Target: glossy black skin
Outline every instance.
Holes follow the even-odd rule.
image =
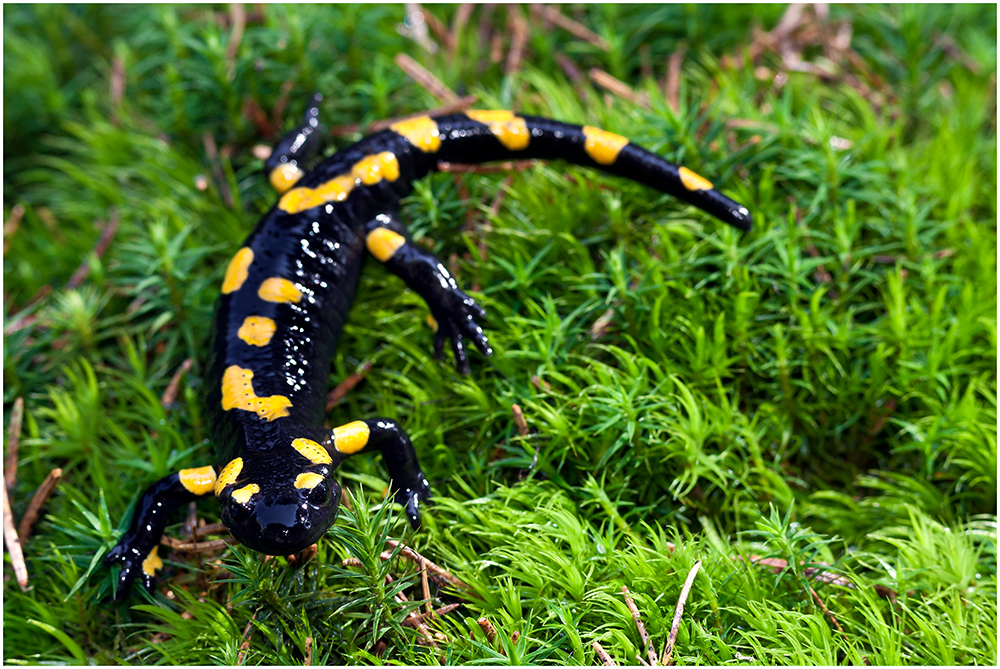
[[[396,180],[356,186],[345,200],[291,214],[273,206],[243,244],[255,253],[244,286],[257,286],[269,276],[290,279],[304,295],[299,304],[263,302],[253,290],[238,290],[219,298],[212,360],[206,382],[213,438],[218,450],[217,472],[235,457],[245,464],[237,481],[220,494],[223,521],[240,542],[266,554],[292,554],[318,540],[334,521],[339,507],[340,489],[330,475],[346,457],[333,447],[330,431],[323,428],[330,364],[351,305],[366,252],[365,235],[382,226],[408,239],[384,265],[426,300],[439,326],[433,346],[438,357],[450,338],[459,371],[469,373],[467,346],[469,340],[487,356],[492,352],[479,324],[486,314],[457,284],[437,258],[412,242],[397,215],[400,199],[411,191],[411,183],[435,169],[439,161],[477,163],[514,158],[559,159],[626,177],[685,200],[737,228],[748,230],[752,222],[748,210],[715,190],[688,191],[681,181],[677,166],[630,143],[624,147],[613,165],[598,164],[586,153],[582,128],[538,117],[522,117],[531,133],[528,147],[514,152],[501,144],[488,127],[462,114],[435,117],[441,141],[439,149],[426,154],[392,129],[376,133],[322,161],[294,187],[315,187],[347,172],[360,159],[389,150],[399,159],[400,175]],[[408,437],[395,421],[377,418],[366,421],[371,432],[366,450],[381,450],[397,495],[414,527],[420,523],[419,502],[430,498],[430,490]],[[243,409],[222,410],[221,384],[225,369],[233,364],[254,371],[253,388],[258,397],[281,395],[292,401],[288,416],[266,421]],[[162,512],[150,529],[141,509],[109,561],[126,565],[118,581],[118,597],[124,596],[145,554],[140,550],[163,532]],[[285,162],[299,162],[315,142],[316,110],[313,104],[301,126],[281,140],[269,167]],[[236,335],[247,315],[267,316],[278,325],[269,346],[250,346]],[[293,439],[306,437],[324,446],[333,462],[314,465],[290,446]],[[141,503],[145,509],[155,497],[163,508],[174,505],[175,488],[160,490],[161,481],[148,490]],[[311,490],[298,490],[291,484],[302,471],[322,474],[325,482]],[[232,500],[232,491],[250,483],[261,488],[246,505]]]

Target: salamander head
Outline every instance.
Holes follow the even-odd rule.
[[[341,488],[332,477],[333,465],[328,462],[310,462],[304,466],[297,458],[258,458],[253,460],[238,458],[229,463],[219,477],[216,490],[222,509],[222,520],[234,537],[249,548],[270,555],[291,555],[317,542],[335,521],[339,508]]]

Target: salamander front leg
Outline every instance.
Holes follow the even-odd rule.
[[[458,371],[466,375],[470,371],[466,349],[466,339],[471,340],[484,355],[489,356],[492,352],[487,339],[476,319],[484,319],[487,313],[470,297],[458,288],[457,283],[439,259],[411,241],[404,225],[390,214],[381,214],[368,224],[366,234],[367,249],[392,272],[404,280],[410,288],[422,296],[430,309],[436,325],[435,344],[435,355],[439,360],[446,340],[451,338]]]
[[[390,476],[392,489],[395,493],[395,501],[404,506],[408,519],[415,530],[421,525],[420,502],[431,499],[430,486],[419,465],[416,453],[410,439],[396,421],[384,417],[351,422],[333,429],[332,438],[335,450],[344,457],[374,449],[381,451]]]
[[[213,491],[216,480],[216,474],[212,466],[181,470],[152,484],[141,497],[129,528],[118,543],[104,559],[106,568],[118,563],[122,566],[115,590],[115,599],[120,600],[126,597],[134,580],[141,575],[145,587],[149,593],[153,591],[156,572],[163,566],[158,554],[158,546],[170,513],[177,508]]]

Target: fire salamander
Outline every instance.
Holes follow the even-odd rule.
[[[630,143],[625,137],[602,130],[504,111],[474,111],[437,117],[421,116],[396,123],[327,158],[308,172],[302,162],[318,145],[318,96],[314,98],[301,125],[281,139],[264,167],[280,198],[230,260],[222,282],[216,317],[213,357],[206,380],[213,438],[218,451],[217,465],[183,469],[153,484],[141,497],[130,527],[104,562],[121,566],[114,593],[124,598],[137,576],[152,592],[155,574],[163,566],[157,548],[171,510],[212,493],[221,505],[221,518],[236,539],[251,549],[272,555],[292,555],[317,541],[335,521],[342,492],[332,473],[349,456],[378,449],[383,456],[396,496],[414,527],[420,526],[420,505],[432,495],[410,440],[395,419],[367,418],[324,430],[324,402],[334,350],[349,311],[366,254],[370,254],[424,298],[436,323],[435,352],[439,358],[446,340],[450,340],[459,372],[469,373],[468,341],[489,357],[492,351],[479,323],[486,314],[460,287],[439,259],[413,242],[398,215],[400,199],[411,191],[411,183],[436,169],[439,161],[478,163],[514,158],[559,159],[631,179],[683,200],[744,231],[751,228],[749,210],[719,192],[708,179]]]

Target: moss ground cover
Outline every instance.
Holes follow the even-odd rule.
[[[862,6],[792,9],[781,6],[564,6],[561,24],[528,7],[425,7],[422,23],[400,6],[4,6],[4,418],[9,423],[17,397],[25,403],[12,510],[20,520],[35,489],[55,466],[64,474],[24,549],[32,589],[20,591],[5,553],[4,662],[227,664],[378,663],[595,664],[594,641],[622,665],[647,655],[620,588],[627,586],[657,649],[664,649],[683,582],[701,560],[676,636],[675,662],[716,664],[996,664],[996,184],[996,6]],[[328,152],[349,145],[373,122],[441,105],[393,61],[409,53],[457,95],[476,95],[478,108],[506,108],[609,129],[702,173],[754,212],[755,229],[747,234],[724,228],[699,211],[631,183],[553,162],[493,173],[438,174],[418,184],[402,210],[416,236],[449,264],[487,310],[493,358],[475,355],[471,377],[434,360],[422,300],[378,267],[367,267],[331,373],[331,386],[371,363],[365,379],[328,413],[332,425],[375,414],[399,419],[413,438],[436,494],[423,531],[414,535],[380,495],[388,480],[379,458],[355,458],[340,470],[352,504],[304,568],[235,548],[190,556],[164,551],[169,569],[157,593],[114,605],[99,557],[114,544],[137,493],[167,472],[213,460],[200,394],[213,305],[228,257],[274,200],[253,151],[296,122],[313,91],[323,92]],[[423,603],[420,577],[409,560],[378,558],[392,538],[402,540],[469,586],[430,585],[435,607],[461,604],[431,627],[447,638],[429,646],[405,619]],[[172,403],[161,397],[188,358]],[[218,510],[205,500],[197,517],[217,523]],[[528,423],[522,435],[510,410],[516,402]],[[497,631],[492,639],[476,621],[483,616]],[[170,536],[189,537],[179,516]]]

